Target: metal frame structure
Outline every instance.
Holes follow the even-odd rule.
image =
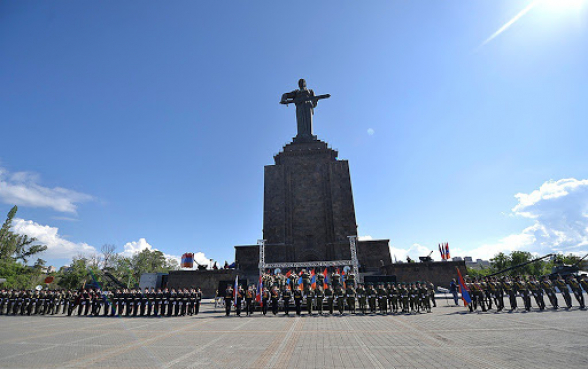
[[[357,236],[348,236],[350,246],[351,260],[316,261],[300,262],[290,262],[268,263],[265,262],[265,240],[258,240],[259,252],[259,268],[260,276],[264,273],[265,269],[282,268],[293,268],[331,266],[351,266],[356,277],[360,282],[361,280],[359,274],[359,263],[357,255]]]

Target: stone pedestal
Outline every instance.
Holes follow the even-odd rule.
[[[266,262],[294,262],[350,259],[348,236],[357,234],[356,222],[348,162],[344,160],[337,160],[337,151],[329,148],[325,142],[318,140],[308,142],[292,143],[285,146],[282,151],[274,157],[275,165],[265,166],[264,201],[264,217],[263,236],[266,241]]]

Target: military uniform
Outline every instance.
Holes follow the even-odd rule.
[[[327,304],[327,308],[329,312],[329,314],[333,315],[334,305],[334,293],[330,285],[328,285],[328,286],[325,290],[325,297]]]
[[[253,314],[254,308],[254,302],[256,293],[252,286],[249,286],[249,287],[245,294],[246,310],[246,315],[248,316],[252,314]]]
[[[268,307],[270,296],[269,290],[266,288],[264,288],[262,292],[262,311],[263,315],[266,315],[268,310]]]
[[[554,288],[551,282],[547,276],[544,276],[541,283],[541,287],[546,295],[547,295],[550,302],[550,303],[554,309],[558,309],[558,304],[557,297],[555,293]]]
[[[363,315],[364,313],[365,315],[366,307],[366,291],[362,284],[359,284],[359,285],[356,292],[359,305],[359,308]]]
[[[300,289],[296,288],[293,293],[295,305],[296,313],[296,315],[301,315],[301,304],[303,297],[302,292]]]
[[[568,283],[571,288],[574,295],[579,304],[581,309],[585,308],[584,298],[582,292],[582,288],[580,284],[575,278],[574,276],[570,276],[568,280]]]
[[[290,303],[291,298],[292,300],[292,292],[288,286],[283,292],[282,295],[284,306],[284,311],[285,315],[289,315]]]
[[[348,309],[349,312],[355,314],[356,312],[356,292],[351,283],[348,283],[347,285],[346,292],[345,290],[346,294],[347,301],[346,301]]]
[[[367,294],[368,301],[370,312],[370,313],[375,314],[377,312],[376,311],[377,291],[373,288],[372,284],[368,285]]]
[[[563,297],[565,302],[568,309],[572,307],[571,295],[570,297],[568,286],[561,276],[558,276],[558,278],[555,283],[556,283],[556,285]]]
[[[271,288],[270,295],[271,301],[272,313],[273,315],[277,315],[279,311],[279,300],[280,296],[278,288],[275,286]]]
[[[230,315],[231,307],[233,300],[233,295],[234,291],[232,287],[228,286],[226,290],[224,295],[225,307],[226,316],[228,316]]]
[[[322,315],[324,310],[324,300],[325,296],[324,289],[320,284],[315,291],[316,303],[317,309],[319,314]]]
[[[311,289],[309,289],[306,293],[306,306],[308,315],[312,315],[312,311],[314,298],[314,291]]]
[[[339,311],[339,312],[341,316],[344,312],[345,300],[345,295],[343,289],[339,286],[335,288],[334,294],[337,301],[337,307]]]

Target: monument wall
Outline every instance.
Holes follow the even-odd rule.
[[[204,270],[170,271],[167,284],[167,287],[176,289],[181,288],[200,288],[204,298],[213,298],[220,281],[228,281],[229,283],[233,283],[238,273],[240,277],[246,277],[234,269],[220,269],[218,270]]]
[[[426,281],[431,282],[437,286],[448,288],[450,283],[453,278],[457,279],[457,275],[456,266],[464,276],[467,274],[465,261],[443,261],[441,262],[398,263],[388,264],[381,267],[381,273],[384,275],[395,275],[398,282],[405,282]]]

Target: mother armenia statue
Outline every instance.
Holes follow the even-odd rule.
[[[299,89],[283,94],[280,103],[287,105],[291,103],[294,103],[296,107],[297,129],[297,135],[294,139],[295,142],[306,142],[316,140],[316,136],[312,135],[313,129],[313,120],[314,108],[317,106],[318,100],[329,98],[329,94],[315,96],[314,91],[307,88],[305,79],[300,79],[298,83]]]

